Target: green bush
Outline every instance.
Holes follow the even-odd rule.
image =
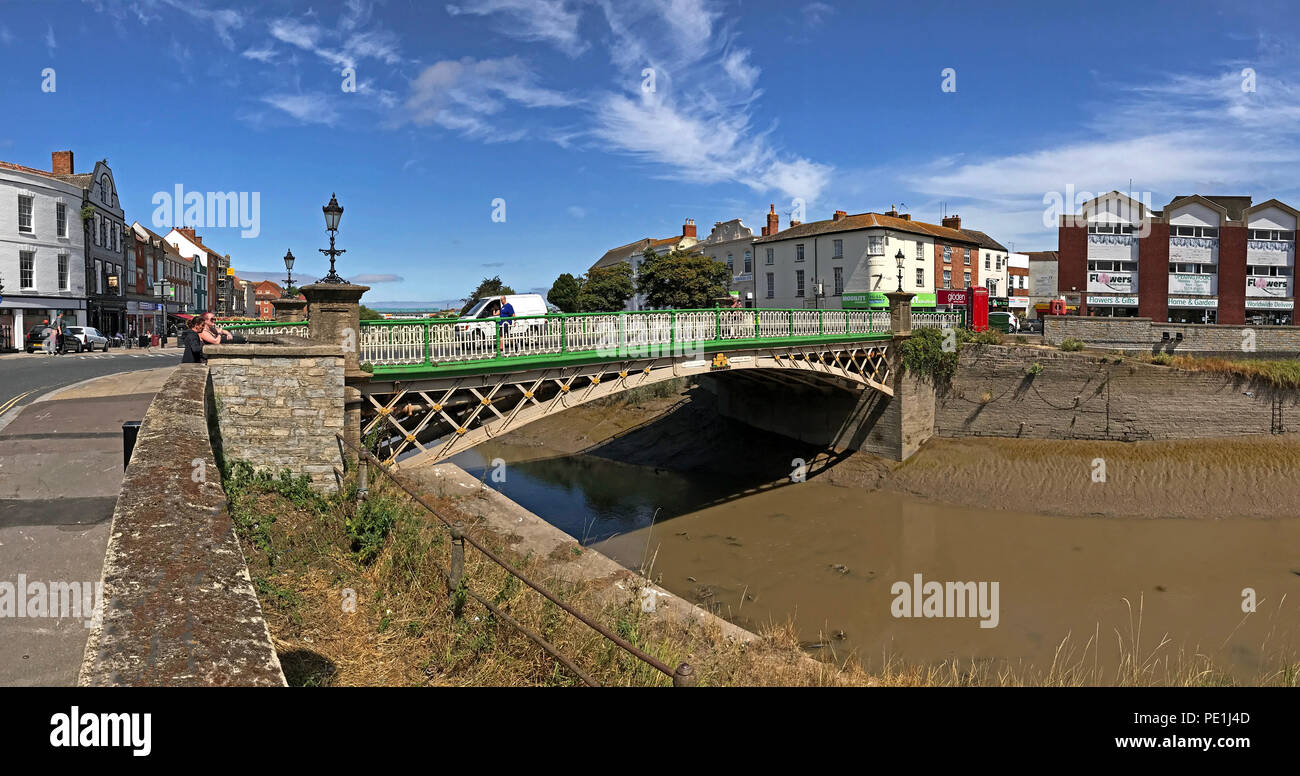
[[[345,525],[346,532],[352,543],[351,548],[361,563],[368,564],[374,561],[380,553],[391,530],[406,509],[395,497],[385,494],[375,494],[372,490],[372,495],[360,504],[352,516],[347,518]]]
[[[1067,351],[1072,352],[1084,350],[1085,344],[1083,341],[1073,338],[1066,338],[1061,343],[1059,348],[1063,351]]]
[[[943,345],[947,338],[946,330],[934,328],[925,328],[914,331],[911,337],[904,342],[901,349],[903,364],[909,372],[929,376],[937,384],[945,384],[951,381],[957,370],[959,344],[963,335],[959,332],[953,339],[953,349],[945,351]]]
[[[1151,363],[1159,365],[1169,366],[1173,363],[1174,357],[1170,354],[1161,352],[1163,353],[1158,353],[1152,356]]]
[[[984,345],[998,345],[1003,344],[1004,336],[1002,332],[995,329],[990,328],[980,332],[975,332],[964,329],[960,331],[960,338],[963,343],[970,343]]]
[[[1040,363],[1034,362],[1027,370],[1027,374],[1030,376],[1036,376],[1042,373],[1044,369]]]

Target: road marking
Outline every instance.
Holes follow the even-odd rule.
[[[12,398],[0,406],[0,415],[2,415],[24,398],[35,391],[28,391]]]

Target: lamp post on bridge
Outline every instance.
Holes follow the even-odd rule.
[[[279,299],[272,299],[271,304],[274,311],[273,317],[275,321],[288,323],[305,321],[307,302],[289,291],[293,288],[292,271],[295,261],[292,251],[288,250],[284,258],[284,262],[286,269],[286,284]]]
[[[299,288],[305,298],[308,336],[319,343],[342,347],[344,363],[344,435],[346,440],[357,448],[361,447],[361,416],[362,396],[359,386],[369,381],[371,375],[360,368],[359,357],[362,341],[359,309],[361,297],[370,287],[349,283],[336,272],[336,258],[347,251],[336,248],[335,238],[344,209],[338,202],[336,195],[332,193],[330,201],[321,208],[330,240],[330,248],[318,250],[330,258],[330,272],[315,283]]]

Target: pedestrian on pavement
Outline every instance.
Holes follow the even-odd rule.
[[[45,340],[45,352],[49,355],[58,355],[59,333],[56,323],[46,320],[46,328],[41,332]]]
[[[195,316],[188,321],[186,328],[181,335],[181,344],[183,348],[182,363],[206,363],[206,358],[203,354],[203,344],[206,340],[201,334],[207,330],[207,321],[201,316]],[[219,340],[214,344],[219,344]]]

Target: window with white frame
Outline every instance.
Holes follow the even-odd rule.
[[[59,254],[57,258],[58,286],[60,291],[69,291],[69,258],[67,254]]]
[[[766,249],[765,256],[765,265],[774,265],[774,249],[770,247]]]
[[[950,269],[944,269],[943,272],[943,286],[946,290],[951,288],[951,275],[952,273]]]
[[[943,246],[943,258],[945,263],[951,263],[952,257],[952,247],[947,245]]]
[[[796,255],[795,262],[801,262],[805,261],[805,255],[804,244],[796,244]]]
[[[987,270],[991,269],[991,254],[987,253],[986,252],[985,257],[985,269]]]
[[[916,268],[916,274],[915,283],[916,287],[924,287],[924,268]]]
[[[1189,226],[1170,226],[1170,236],[1185,237],[1218,238],[1218,228],[1211,227]]]
[[[971,249],[967,248],[964,251],[964,264],[968,266],[971,264]]]
[[[1134,231],[1134,227],[1130,225],[1114,224],[1092,224],[1088,226],[1088,234],[1132,234]]]
[[[744,273],[748,274],[752,272],[752,258],[750,249],[744,252]]]
[[[841,296],[844,290],[843,271],[842,267],[837,266],[833,268],[833,282],[834,290],[833,294],[836,296]]]
[[[874,235],[870,235],[867,239],[867,251],[868,255],[883,255],[884,251],[884,240],[882,236]]]
[[[1283,241],[1294,241],[1296,232],[1288,230],[1251,229],[1249,232],[1249,239],[1254,240]]]
[[[796,289],[795,296],[801,298],[805,296],[805,275],[804,270],[796,270],[795,275],[795,281]]]
[[[833,258],[843,258],[843,243],[842,239],[833,239]]]
[[[56,204],[56,233],[59,238],[68,238],[67,220],[66,203],[60,202]]]
[[[19,251],[20,267],[19,277],[20,281],[20,288],[24,290],[35,290],[34,275],[34,252],[30,251]]]
[[[33,197],[29,196],[19,195],[18,200],[18,231],[24,233],[34,233],[33,216]]]
[[[766,298],[770,299],[774,298],[774,273],[768,272],[766,275]]]
[[[734,275],[734,268],[733,255],[729,252],[726,257],[726,264],[728,269],[729,275]]]
[[[924,260],[924,244],[920,242],[916,242],[916,260]]]
[[[971,274],[968,270],[964,274],[964,287],[970,287],[971,283]]]

